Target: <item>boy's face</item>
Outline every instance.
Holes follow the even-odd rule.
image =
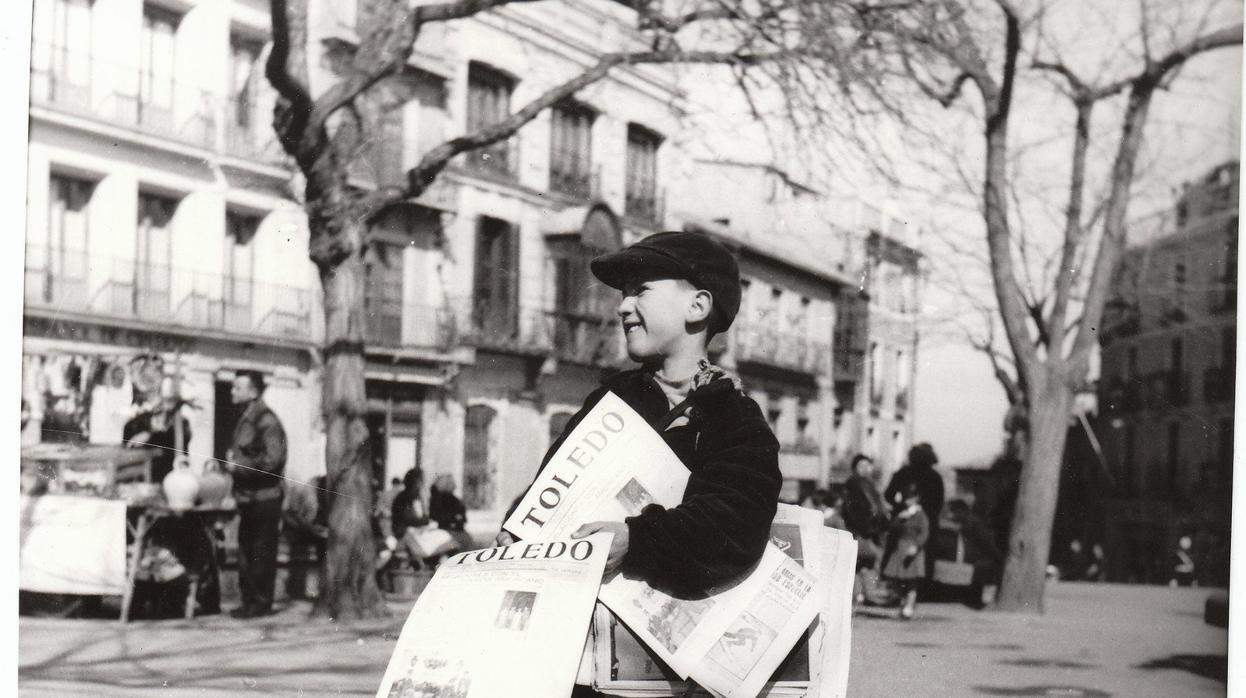
[[[682,279],[655,279],[637,278],[627,280],[622,290],[623,296],[617,310],[625,337],[627,352],[632,361],[642,362],[671,356],[688,337],[687,323],[708,316],[708,294]]]

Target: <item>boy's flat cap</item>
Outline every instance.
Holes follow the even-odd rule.
[[[724,332],[730,327],[739,309],[741,298],[739,267],[734,255],[726,247],[702,233],[671,231],[651,235],[621,250],[597,257],[590,262],[591,271],[601,282],[621,290],[629,277],[642,276],[685,279],[697,287],[707,291],[713,296],[713,309],[709,329],[715,333]]]

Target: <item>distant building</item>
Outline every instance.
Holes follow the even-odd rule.
[[[1181,535],[1192,535],[1206,580],[1228,581],[1214,576],[1222,571],[1216,558],[1228,549],[1232,481],[1235,371],[1239,163],[1230,161],[1213,169],[1199,181],[1185,186],[1172,210],[1138,223],[1130,229],[1128,249],[1113,283],[1103,322],[1099,401],[1103,426],[1099,432],[1116,491],[1106,505],[1104,539],[1111,579],[1150,582],[1168,581],[1168,561]]]
[[[906,242],[899,223],[861,201],[834,201],[774,166],[723,160],[698,160],[693,167],[694,176],[680,188],[679,206],[695,214],[694,225],[733,242],[739,250],[746,296],[727,353],[785,445],[781,458],[789,494],[847,478],[851,456],[863,451],[878,460],[882,483],[902,464],[912,443],[912,388],[916,361],[918,280],[920,276],[920,254]],[[829,373],[823,361],[794,363],[797,352],[830,353]]]

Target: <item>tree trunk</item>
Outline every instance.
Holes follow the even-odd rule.
[[[1043,595],[1050,549],[1052,525],[1058,496],[1060,474],[1074,395],[1070,384],[1054,370],[1043,366],[1041,382],[1031,388],[1028,416],[1028,441],[1025,447],[1016,505],[1002,581],[997,603],[1000,610],[1034,613],[1043,613]]]
[[[387,613],[384,598],[375,581],[375,552],[371,521],[374,494],[371,473],[371,455],[365,418],[366,412],[363,342],[363,313],[364,271],[361,255],[355,252],[321,275],[324,298],[325,328],[325,365],[323,375],[323,404],[326,433],[326,486],[330,491],[327,552],[321,566],[323,584],[313,614],[339,618],[377,617]]]

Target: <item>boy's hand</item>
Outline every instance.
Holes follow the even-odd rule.
[[[629,547],[629,530],[627,524],[622,522],[613,522],[600,521],[583,524],[572,534],[572,538],[578,539],[587,537],[598,532],[608,532],[614,535],[605,568],[603,576],[608,576],[618,570],[621,565]]]
[[[517,542],[517,539],[510,533],[504,530],[503,530],[495,537],[494,542],[495,547],[507,546]]]

